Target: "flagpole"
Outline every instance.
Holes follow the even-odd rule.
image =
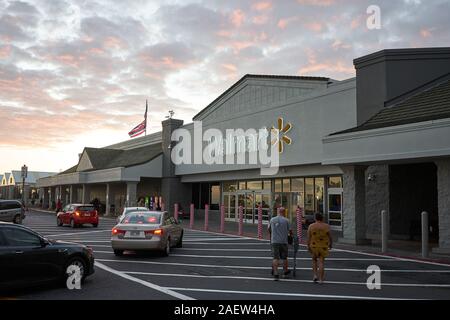
[[[146,137],[147,127],[147,117],[148,103],[146,98],[146,104],[145,119],[145,135]]]

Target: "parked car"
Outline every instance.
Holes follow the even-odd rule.
[[[67,242],[50,240],[45,238],[38,233],[24,226],[10,223],[0,222],[0,288],[11,287],[20,287],[40,284],[44,282],[67,279],[69,267],[74,266],[79,267],[82,282],[88,276],[94,273],[94,258],[92,249],[84,245]]]
[[[58,212],[56,218],[57,222],[57,226],[62,226],[65,224],[69,224],[73,228],[80,226],[84,224],[92,224],[94,227],[98,227],[99,219],[98,213],[95,209],[93,205],[89,204],[68,204],[63,208],[61,212]]]
[[[171,213],[164,211],[136,211],[128,213],[112,230],[111,244],[116,256],[121,256],[125,250],[155,250],[160,251],[166,256],[170,254],[171,247],[182,247],[183,233],[183,228],[180,226]]]
[[[127,213],[138,211],[149,211],[149,209],[145,207],[125,207],[122,212],[120,216],[116,219],[117,223],[118,223],[124,218]]]
[[[20,201],[14,200],[0,200],[0,221],[8,222],[12,222],[16,224],[21,224],[23,220],[26,217],[25,214],[26,209],[25,208]]]

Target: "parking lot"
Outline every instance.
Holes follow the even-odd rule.
[[[121,258],[115,256],[110,245],[110,230],[115,224],[113,219],[102,218],[98,228],[87,226],[81,228],[57,227],[54,215],[30,211],[24,224],[49,238],[82,243],[92,247],[96,258],[96,273],[87,279],[80,290],[70,290],[53,285],[47,287],[22,290],[12,293],[6,298],[17,299],[211,299],[217,300],[228,299],[238,300],[284,299],[450,299],[450,269],[449,265],[403,259],[337,249],[332,250],[326,264],[326,280],[324,284],[314,284],[312,280],[311,261],[305,247],[301,246],[297,256],[297,274],[275,282],[271,276],[271,257],[269,241],[186,229],[182,248],[173,249],[169,257],[163,257],[156,253],[142,254],[138,255],[126,252]],[[381,270],[381,289],[369,290],[366,284],[368,277],[367,268],[372,265],[378,265]],[[294,259],[290,258],[289,262],[291,269]]]

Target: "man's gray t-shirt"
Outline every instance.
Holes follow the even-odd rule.
[[[288,244],[288,236],[290,227],[289,224],[289,220],[282,216],[277,215],[279,216],[274,217],[270,220],[269,227],[271,230],[271,243],[274,244]]]

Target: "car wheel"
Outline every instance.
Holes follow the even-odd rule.
[[[114,254],[117,256],[122,256],[123,254],[123,250],[118,250],[114,249]]]
[[[164,250],[163,251],[163,255],[165,256],[169,256],[170,252],[170,238],[168,238],[166,242],[166,245]]]
[[[63,226],[63,224],[61,218],[58,217],[57,220],[57,226]]]
[[[97,228],[98,227],[98,223],[92,225],[94,226],[92,227]]]
[[[76,228],[77,225],[75,223],[73,219],[70,220],[70,225],[72,228]]]
[[[79,257],[74,257],[69,260],[69,261],[66,266],[65,271],[65,277],[66,282],[68,278],[74,271],[72,270],[79,270],[80,280],[83,281],[86,275],[86,263],[83,258]]]
[[[14,215],[13,223],[16,224],[21,224],[22,222],[22,220],[21,215],[16,215],[15,217]]]
[[[183,233],[182,231],[180,238],[177,243],[176,246],[176,248],[182,248]]]

